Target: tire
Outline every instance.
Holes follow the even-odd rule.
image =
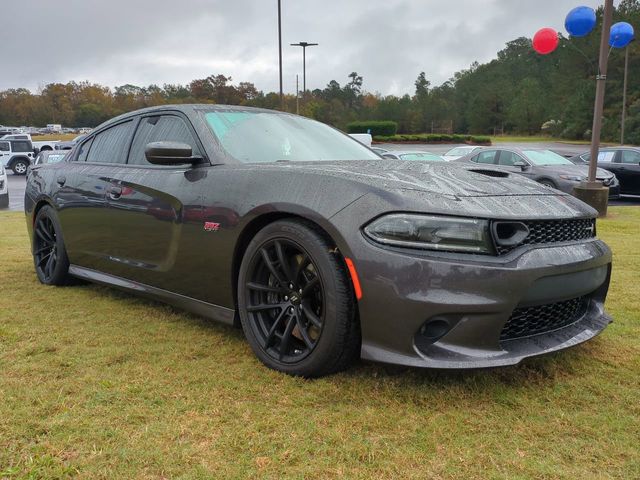
[[[0,209],[8,208],[9,204],[9,195],[7,192],[6,194],[0,195]]]
[[[61,227],[56,214],[53,208],[49,206],[44,206],[38,211],[34,224],[34,230],[32,251],[36,273],[40,282],[46,285],[55,285],[59,286],[68,284],[70,279],[69,272],[69,261],[64,244]]]
[[[551,188],[556,189],[558,188],[554,182],[550,180],[546,179],[541,179],[543,180],[539,180],[538,184],[539,183],[546,186]]]
[[[27,171],[29,164],[30,163],[25,160],[21,159],[15,161],[12,165],[11,169],[15,175],[24,175],[28,172]]]
[[[312,225],[302,221],[285,220],[271,223],[257,233],[248,246],[241,263],[238,279],[238,306],[242,327],[248,342],[258,358],[268,367],[292,375],[307,377],[318,377],[344,370],[360,353],[360,331],[355,308],[355,298],[343,259],[323,233]]]

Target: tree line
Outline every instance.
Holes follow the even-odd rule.
[[[364,120],[391,120],[397,122],[400,133],[454,133],[487,134],[503,133],[532,134],[544,133],[571,139],[582,139],[590,136],[595,88],[598,49],[603,11],[598,9],[598,28],[585,38],[561,38],[559,47],[552,55],[542,56],[534,52],[529,38],[521,37],[507,43],[494,60],[484,64],[475,63],[439,86],[431,86],[427,72],[420,72],[416,79],[414,92],[401,96],[377,94],[365,91],[363,77],[356,72],[349,74],[342,85],[332,79],[324,89],[303,92],[298,100],[295,95],[285,95],[283,109],[304,115],[344,129],[349,122]],[[50,123],[60,123],[66,126],[92,127],[116,115],[143,107],[174,103],[210,103],[253,106],[274,109],[280,109],[280,96],[276,93],[259,91],[252,82],[234,83],[232,78],[220,73],[185,84],[151,85],[144,87],[129,84],[111,88],[87,82],[51,83],[34,93],[23,88],[0,91],[0,124],[17,126],[28,125],[40,126]],[[624,63],[624,51],[612,50],[610,54],[603,131],[605,140],[619,140]],[[629,66],[627,96],[627,141],[640,144],[640,47],[633,42],[629,48]],[[622,0],[615,12],[614,21],[625,21],[640,27],[640,0]]]

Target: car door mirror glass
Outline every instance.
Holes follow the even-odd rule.
[[[199,157],[194,157],[192,153],[192,147],[188,144],[177,142],[153,142],[146,145],[145,150],[145,158],[149,163],[157,165],[180,165],[190,163],[194,163],[202,159]]]

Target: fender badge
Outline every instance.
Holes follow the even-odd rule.
[[[204,230],[208,232],[214,232],[218,231],[220,227],[220,223],[210,222],[205,222],[204,225]]]

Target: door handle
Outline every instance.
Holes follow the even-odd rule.
[[[112,199],[119,199],[122,193],[122,188],[118,186],[110,186],[108,190],[109,194]]]
[[[56,181],[59,186],[62,187],[66,182],[66,177],[62,176],[58,176]]]

